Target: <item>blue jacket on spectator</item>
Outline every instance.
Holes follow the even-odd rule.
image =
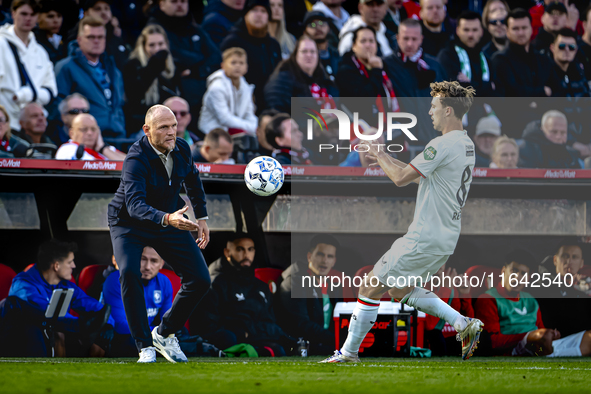
[[[201,24],[202,28],[206,30],[215,44],[219,46],[237,21],[242,17],[242,10],[236,10],[226,5],[220,1],[215,2],[210,2],[205,11],[205,15]]]
[[[144,284],[144,294],[149,325],[152,330],[161,321],[164,314],[171,308],[173,299],[173,289],[170,281],[164,274],[158,273],[156,277]],[[120,275],[120,271],[114,271],[108,276],[103,285],[103,290],[102,301],[111,306],[111,316],[115,322],[114,326],[116,334],[128,335],[130,334],[121,294]]]
[[[111,97],[108,98],[96,77],[91,66],[81,51],[77,49],[74,55],[66,58],[57,63],[55,68],[58,91],[58,101],[62,100],[67,96],[75,92],[82,94],[88,100],[90,107],[90,114],[94,116],[105,138],[126,138],[125,122],[123,110],[124,98],[124,87],[121,73],[110,56],[101,55],[100,61],[105,68],[111,84]]]
[[[105,307],[95,299],[89,296],[75,284],[67,280],[63,280],[57,285],[49,285],[37,268],[36,264],[27,271],[19,273],[13,280],[8,296],[15,296],[34,305],[43,311],[47,309],[54,289],[74,289],[74,293],[71,301],[70,308],[77,312],[96,312]],[[67,312],[65,318],[74,319],[78,319]],[[107,324],[115,325],[113,318],[110,316]]]

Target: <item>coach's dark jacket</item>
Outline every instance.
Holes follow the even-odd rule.
[[[201,218],[207,216],[205,195],[198,171],[194,164],[188,143],[180,138],[176,138],[176,145],[171,154],[174,164],[170,181],[163,163],[150,144],[145,135],[140,140],[133,144],[124,160],[120,185],[113,199],[108,207],[108,221],[110,226],[140,227],[144,229],[162,229],[161,225],[163,216],[167,213],[172,213],[180,209],[186,204],[179,194],[183,185],[191,201],[196,217]]]

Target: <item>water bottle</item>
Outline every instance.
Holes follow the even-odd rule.
[[[310,342],[303,339],[304,338],[299,338],[297,344],[298,342],[298,352],[301,357],[308,357],[309,343]]]

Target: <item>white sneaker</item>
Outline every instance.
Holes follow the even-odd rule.
[[[136,362],[141,363],[155,363],[156,361],[156,355],[155,351],[156,351],[155,347],[148,347],[141,349],[139,356],[139,360]]]
[[[457,340],[462,342],[462,359],[466,360],[472,356],[474,351],[477,347],[479,340],[480,335],[483,329],[484,324],[480,320],[476,319],[469,319],[469,323],[463,331],[457,333],[456,338]]]
[[[340,350],[336,350],[334,354],[324,360],[318,362],[321,363],[345,363],[350,362],[357,363],[361,362],[358,356],[354,356],[352,357],[344,355]]]
[[[164,337],[158,333],[158,326],[152,330],[153,343],[157,351],[165,357],[169,361],[173,363],[182,362],[188,362],[187,358],[180,348],[178,340],[173,333],[168,336],[169,337]]]

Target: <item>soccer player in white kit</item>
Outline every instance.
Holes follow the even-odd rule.
[[[378,261],[359,290],[359,297],[351,319],[347,338],[341,350],[337,350],[334,355],[320,362],[323,363],[359,362],[358,353],[359,347],[376,320],[381,297],[386,291],[394,298],[416,309],[440,318],[451,324],[458,332],[457,339],[462,342],[462,360],[470,358],[477,346],[483,325],[481,321],[464,317],[436,295],[419,286],[436,273],[454,251],[460,234],[461,224],[461,210],[466,201],[470,187],[475,160],[474,144],[463,128],[462,119],[472,104],[475,91],[472,87],[464,88],[457,82],[440,82],[431,84],[432,98],[430,113],[435,130],[443,132],[441,136],[430,141],[424,150],[407,165],[393,158],[375,145],[368,143],[369,155],[398,187],[414,182],[419,184],[414,219],[405,235],[395,241],[390,249]],[[380,281],[378,285],[370,280],[374,276]]]

